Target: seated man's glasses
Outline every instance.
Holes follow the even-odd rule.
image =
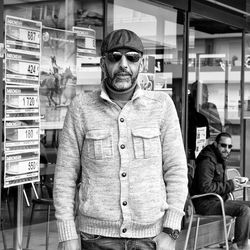
[[[141,54],[137,52],[132,52],[132,51],[125,53],[118,52],[114,51],[115,52],[111,52],[107,53],[107,57],[109,61],[114,63],[120,61],[123,55],[125,56],[127,60],[133,63],[138,62],[141,57]]]
[[[227,148],[227,146],[230,150],[232,148],[232,144],[218,143],[222,146],[220,147]]]

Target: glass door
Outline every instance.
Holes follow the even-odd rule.
[[[245,53],[244,64],[245,62],[244,69],[244,80],[245,78],[244,87],[244,96],[243,111],[244,135],[244,144],[243,142],[244,148],[244,162],[245,176],[250,176],[250,168],[249,164],[250,160],[250,35],[249,33],[245,35]]]
[[[191,133],[188,139],[189,148],[195,147],[195,157],[205,145],[213,142],[217,134],[223,131],[229,132],[232,136],[233,140],[233,148],[229,165],[233,167],[240,168],[241,123],[241,61],[242,39],[242,34],[240,30],[231,26],[208,19],[192,13],[190,19],[189,54],[189,59],[188,86],[189,94],[194,100],[194,104],[197,111],[206,118],[208,124],[207,131],[203,131],[199,134],[194,136]]]

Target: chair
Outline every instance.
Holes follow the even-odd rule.
[[[193,249],[195,250],[197,247],[198,234],[199,232],[200,220],[204,218],[210,218],[214,220],[221,220],[222,218],[223,224],[223,231],[225,243],[226,250],[229,250],[229,247],[228,240],[233,222],[234,222],[234,218],[225,214],[224,206],[224,202],[222,198],[218,194],[212,193],[208,193],[204,194],[191,196],[189,197],[190,207],[190,218],[188,226],[186,238],[184,246],[184,250],[188,249],[187,248],[190,235],[192,226],[195,218],[196,220],[196,227],[194,245]],[[212,195],[215,196],[219,199],[221,206],[222,211],[222,215],[201,215],[196,213],[192,200],[203,197],[210,196]],[[194,174],[194,165],[188,164],[189,182],[193,180]],[[190,182],[189,184],[189,188],[191,186]]]
[[[42,198],[39,198],[35,187],[33,182],[32,185],[36,198],[32,200],[32,208],[29,223],[28,233],[27,238],[26,247],[28,250],[29,246],[31,235],[33,218],[36,211],[42,211],[46,210],[47,212],[46,234],[46,236],[45,249],[48,250],[49,244],[49,229],[51,208],[53,207],[52,187],[53,183],[53,175],[50,173],[48,173],[48,168],[47,166],[44,174],[42,168],[40,174],[41,172],[40,190]],[[45,197],[45,190],[47,194],[46,196],[48,197]],[[40,207],[42,206],[46,208],[45,209]]]

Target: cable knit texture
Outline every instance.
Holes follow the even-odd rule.
[[[87,233],[113,237],[130,237],[135,238],[155,236],[161,232],[163,226],[175,229],[180,229],[184,205],[187,194],[187,171],[186,158],[177,114],[172,100],[167,94],[160,92],[143,91],[137,87],[132,99],[122,109],[115,103],[111,101],[104,89],[89,93],[81,93],[74,99],[69,107],[61,136],[55,173],[54,194],[54,200],[59,236],[59,240],[63,241],[78,238],[74,219],[75,191],[75,183],[82,165],[82,180],[79,192],[79,201],[78,218],[79,230]]]

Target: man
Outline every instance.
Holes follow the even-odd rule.
[[[213,144],[207,146],[201,151],[196,160],[196,168],[193,182],[191,190],[191,195],[207,193],[216,193],[220,195],[225,202],[225,211],[226,215],[234,216],[236,217],[234,243],[230,248],[235,250],[239,249],[243,249],[245,250],[250,249],[248,245],[248,240],[250,233],[250,202],[246,201],[228,200],[228,194],[240,186],[239,182],[237,178],[228,180],[226,180],[225,169],[226,171],[226,161],[230,154],[232,146],[232,140],[231,135],[223,131],[222,133],[218,134]],[[219,201],[216,197],[212,196],[193,200],[196,209],[198,213],[209,215],[221,214],[221,209]]]
[[[151,249],[174,250],[176,239],[179,234],[187,192],[187,172],[186,159],[177,114],[171,98],[163,93],[140,90],[137,84],[137,77],[143,65],[143,45],[139,37],[131,31],[122,29],[111,32],[104,40],[101,47],[101,65],[104,75],[101,90],[86,94],[80,94],[72,101],[65,119],[64,127],[61,136],[55,173],[54,194],[54,200],[60,243],[58,249],[71,250],[80,250],[74,217],[74,199],[77,179],[81,168],[81,182],[79,194],[78,219],[82,250],[107,249],[121,250],[126,249]]]

